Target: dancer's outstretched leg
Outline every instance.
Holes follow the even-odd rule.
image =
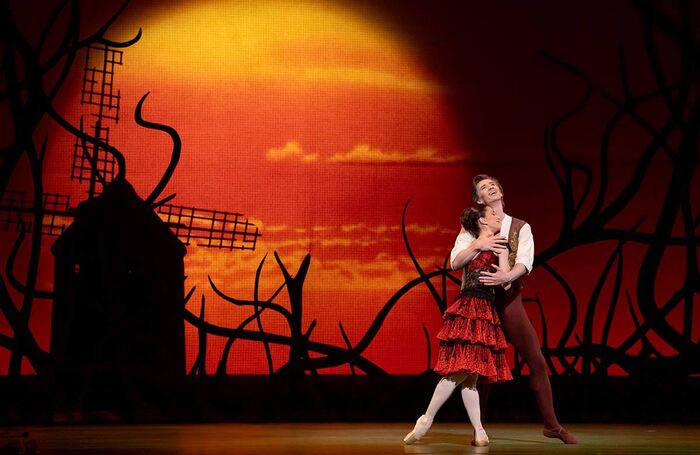
[[[436,387],[431,400],[425,413],[419,417],[413,430],[404,437],[404,444],[412,444],[421,439],[426,434],[430,427],[437,412],[452,394],[457,386],[463,382],[467,376],[466,374],[454,374],[442,378],[438,383]]]
[[[475,375],[470,375],[461,383],[461,395],[471,423],[474,428],[474,440],[472,441],[472,445],[479,446],[486,446],[490,443],[488,437],[483,427],[481,420],[479,393],[477,390],[476,386],[478,375],[474,374]]]
[[[522,304],[521,296],[519,295],[503,309],[503,327],[507,336],[515,348],[523,358],[529,369],[530,386],[534,393],[544,422],[543,434],[547,437],[560,439],[567,444],[577,444],[576,438],[565,430],[558,421],[554,409],[552,393],[545,360],[541,352],[539,340]]]

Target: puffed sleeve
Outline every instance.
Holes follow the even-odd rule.
[[[515,264],[520,263],[526,267],[528,275],[531,272],[534,260],[534,241],[530,225],[525,223],[520,230],[518,240],[518,245]]]
[[[454,271],[454,261],[457,255],[462,251],[470,246],[475,239],[471,234],[467,232],[463,232],[458,235],[455,241],[455,243],[450,256],[450,266]]]

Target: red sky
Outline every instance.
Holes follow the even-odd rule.
[[[540,48],[567,59],[596,75],[595,91],[619,92],[616,45],[624,42],[630,65],[640,68],[643,61],[637,16],[625,6],[599,2],[565,6],[558,2],[475,4],[449,3],[426,6],[419,2],[379,8],[371,2],[241,2],[212,9],[208,3],[181,1],[160,9],[135,0],[110,33],[111,39],[127,39],[143,28],[142,40],[124,53],[124,66],[117,69],[114,82],[123,95],[120,124],[111,125],[111,142],[127,157],[127,177],[143,198],[148,195],[168,163],[170,143],[165,135],[138,127],[131,116],[139,98],[148,91],[144,118],[176,127],[184,144],[178,169],[162,196],[178,193],[173,203],[244,213],[260,227],[263,235],[255,252],[226,252],[190,247],[186,258],[187,287],[197,285],[198,292],[187,307],[197,313],[202,292],[206,296],[210,321],[232,326],[249,314],[219,301],[208,288],[207,275],[231,295],[251,297],[255,269],[264,255],[268,254],[262,285],[270,293],[282,280],[271,253],[277,250],[289,269],[296,270],[306,252],[312,254],[312,265],[305,286],[305,326],[317,318],[314,340],[342,345],[338,324],[341,320],[352,341],[357,341],[387,298],[416,275],[403,246],[399,227],[403,205],[411,199],[407,222],[411,244],[425,270],[434,270],[452,247],[460,210],[469,203],[468,182],[476,171],[498,175],[505,185],[509,211],[531,222],[539,251],[556,239],[560,219],[559,194],[545,166],[542,141],[543,127],[580,97],[582,84],[536,54]],[[434,335],[441,319],[431,299],[423,290],[409,294],[396,308],[366,355],[391,373],[419,373],[425,368],[423,322]],[[568,154],[595,162],[599,132],[612,108],[597,100],[562,132]],[[68,180],[73,139],[51,127],[45,180],[47,191],[70,193],[78,201],[86,186]],[[605,256],[594,248],[560,261],[559,268],[570,274],[580,299],[585,302]],[[532,280],[531,290],[542,296],[555,333],[561,331],[566,313],[561,292],[541,270]],[[77,104],[83,60],[79,61],[57,105],[74,124],[87,110]],[[240,344],[245,363],[231,362],[231,373],[255,373],[264,367],[260,346]],[[38,308],[33,318],[42,346],[48,347],[49,308]],[[51,288],[51,257],[47,251],[42,268],[42,284]],[[624,173],[630,159],[625,146],[612,155]],[[209,370],[216,364],[223,340],[214,340],[210,346]],[[192,363],[196,342],[193,330],[188,327],[188,365]],[[632,78],[636,88],[642,89],[651,80],[641,71]],[[88,17],[103,18],[111,12],[105,5],[102,11],[88,11]],[[642,192],[654,199],[656,183],[651,180]],[[265,324],[284,333],[281,321],[271,318]],[[630,208],[630,220],[648,207]],[[275,366],[280,366],[285,352],[279,350]],[[659,180],[664,178],[664,163],[659,163]],[[623,188],[625,177],[612,183]],[[14,185],[23,186],[18,174]]]

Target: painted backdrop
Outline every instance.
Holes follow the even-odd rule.
[[[163,314],[182,315],[183,338],[172,337],[173,349],[183,354],[182,373],[238,375],[295,371],[305,374],[419,374],[430,368],[443,308],[457,295],[459,275],[445,265],[459,227],[459,213],[470,204],[470,180],[476,173],[492,173],[505,185],[506,212],[529,221],[535,234],[536,266],[525,289],[526,307],[540,335],[552,374],[592,375],[698,374],[698,215],[697,138],[700,119],[696,85],[698,54],[694,5],[592,2],[491,2],[199,1],[160,2],[141,0],[122,7],[119,2],[3,2],[1,215],[2,309],[0,316],[0,372],[30,376],[51,366],[52,347],[107,338],[102,329],[56,335],[69,316],[57,316],[56,302],[84,315],[75,302],[142,302],[122,314],[124,334],[110,335],[112,343],[141,332],[131,324],[139,316],[156,328],[159,318],[138,313],[161,298]],[[103,265],[93,281],[123,276],[113,293],[133,292],[116,300],[104,296],[111,285],[85,292],[88,255],[107,234],[119,239],[124,258]],[[168,267],[154,257],[183,262],[173,281],[161,279]],[[170,235],[186,245],[184,259],[175,246],[157,246]],[[111,327],[113,313],[99,314],[100,325]],[[513,352],[511,362],[517,373],[526,373]],[[174,297],[153,290],[157,287],[177,289]],[[85,316],[75,330],[95,320]]]

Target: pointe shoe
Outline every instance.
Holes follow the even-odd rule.
[[[564,428],[560,426],[559,428],[555,429],[551,429],[543,428],[543,435],[546,437],[559,439],[566,444],[579,444],[575,436],[567,432]]]
[[[489,445],[489,440],[487,436],[485,439],[475,439],[471,441],[471,445],[477,447],[484,447]]]
[[[483,433],[478,439],[476,436],[476,432],[473,432],[474,436],[471,442],[471,445],[477,447],[484,447],[489,445],[489,439],[486,433],[484,431]]]
[[[426,415],[422,415],[416,422],[414,429],[405,436],[403,440],[404,444],[410,445],[416,442],[422,438],[426,434],[430,427],[432,423],[432,418]]]

